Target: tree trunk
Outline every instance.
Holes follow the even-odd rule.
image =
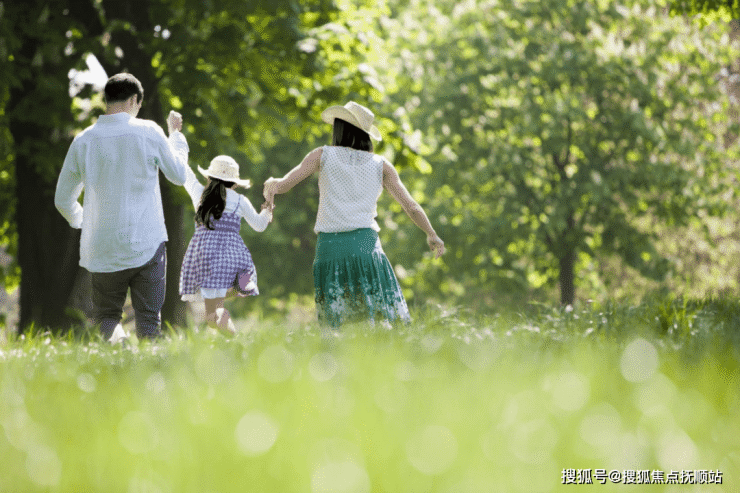
[[[572,236],[576,227],[573,211],[569,211],[566,220],[566,230],[561,239],[561,248],[559,256],[559,260],[560,272],[559,271],[560,297],[561,305],[566,306],[573,304],[575,297],[575,285],[574,287],[576,250],[574,245]]]
[[[565,306],[573,304],[575,296],[574,276],[575,260],[575,250],[568,248],[564,253],[559,260],[560,270],[559,274],[560,296],[561,305]]]
[[[50,163],[58,163],[60,168],[70,141],[53,135],[62,135],[50,122],[59,117],[54,111],[62,111],[65,106],[59,104],[59,98],[69,97],[66,91],[69,61],[45,61],[32,71],[33,75],[11,91],[7,109],[9,129],[14,141],[16,184],[16,206],[15,217],[18,234],[18,262],[21,269],[19,332],[23,332],[32,324],[42,330],[48,328],[56,332],[64,331],[80,320],[67,310],[69,298],[75,284],[79,260],[79,231],[73,230],[55,208],[54,197],[56,182]],[[32,60],[36,49],[34,40],[26,38],[20,52],[22,60]],[[30,101],[36,107],[46,108],[46,120],[28,113]],[[58,87],[50,87],[50,80],[58,81]],[[67,104],[67,121],[73,118]]]
[[[183,204],[178,201],[175,195],[175,185],[163,179],[160,186],[161,189],[165,220],[169,239],[167,245],[167,257],[166,292],[164,305],[162,311],[162,321],[183,327],[186,325],[186,303],[181,300],[179,293],[179,279],[181,267],[187,245],[184,236],[184,226],[183,222],[184,210]]]
[[[16,190],[17,198],[16,221],[18,233],[18,262],[21,268],[19,332],[23,332],[32,324],[41,329],[49,328],[54,332],[62,332],[81,320],[67,311],[69,296],[73,291],[79,263],[79,230],[73,230],[55,208],[53,199],[56,183],[48,183],[35,169],[31,159],[18,153],[16,157]],[[13,135],[19,135],[18,124],[10,124]]]

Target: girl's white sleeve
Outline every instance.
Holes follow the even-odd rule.
[[[205,187],[199,182],[196,176],[190,167],[186,165],[186,180],[183,186],[184,186],[192,201],[196,210],[197,210],[200,200],[203,191]]]
[[[263,232],[266,228],[272,218],[272,211],[265,209],[258,214],[249,200],[244,195],[239,195],[239,204],[236,213],[243,217],[250,226],[257,232]]]

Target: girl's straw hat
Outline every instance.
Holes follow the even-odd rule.
[[[375,116],[373,112],[367,108],[353,101],[349,101],[345,106],[332,106],[323,111],[321,115],[322,121],[333,125],[335,117],[348,122],[368,133],[374,139],[378,141],[383,139],[377,127],[373,124]]]
[[[231,156],[221,155],[212,159],[210,163],[209,168],[205,170],[198,166],[198,171],[206,177],[219,179],[225,181],[235,183],[245,188],[249,188],[252,185],[249,179],[243,180],[239,178],[239,166]]]

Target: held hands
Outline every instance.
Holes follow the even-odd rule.
[[[173,132],[182,130],[183,119],[181,114],[173,110],[169,114],[167,119],[168,133],[171,135]]]
[[[266,201],[261,205],[261,210],[269,210],[272,215],[272,211],[273,212],[275,205],[274,207],[274,203],[273,203]]]
[[[274,196],[276,192],[275,189],[276,185],[279,180],[273,177],[271,177],[265,181],[263,191],[263,195],[267,202],[271,204],[274,202]]]
[[[274,209],[274,204],[270,203],[266,201],[261,206],[261,211],[269,210],[269,217],[268,224],[272,222],[273,217],[272,213]]]
[[[434,253],[436,258],[440,258],[445,252],[445,248],[443,240],[435,233],[427,236],[427,242],[430,248]]]
[[[260,208],[263,210],[269,210],[271,218],[270,221],[272,220],[272,212],[274,209],[275,182],[278,180],[272,177],[264,183],[263,195],[266,199]]]

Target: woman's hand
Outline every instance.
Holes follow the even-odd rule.
[[[274,200],[275,190],[276,184],[279,180],[273,177],[271,177],[265,181],[263,189],[263,195],[267,203],[273,204]]]
[[[435,258],[438,258],[445,253],[445,248],[443,240],[435,233],[427,235],[427,242],[430,248],[435,254]]]

